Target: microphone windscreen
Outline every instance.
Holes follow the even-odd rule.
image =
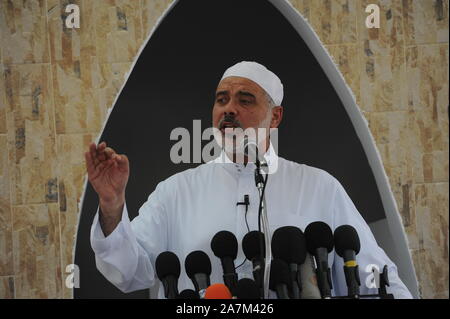
[[[264,235],[262,232],[256,231],[251,231],[245,235],[242,242],[242,246],[244,254],[248,260],[252,260],[257,257],[264,256],[265,254],[265,240]],[[262,245],[263,251],[261,255],[261,242],[261,240],[262,241]]]
[[[195,274],[205,274],[210,276],[211,272],[211,264],[209,256],[205,252],[201,251],[193,251],[186,257],[185,262],[185,266],[186,272],[189,278],[193,278]]]
[[[244,278],[240,280],[239,280],[236,287],[236,297],[239,299],[260,299],[261,297],[259,288],[255,281],[248,278]]]
[[[198,292],[191,289],[186,289],[179,293],[179,294],[176,299],[200,299],[199,293]]]
[[[180,262],[177,256],[172,252],[167,251],[158,255],[155,262],[156,273],[159,279],[161,280],[167,276],[172,275],[179,279],[180,271]]]
[[[334,243],[333,238],[333,234],[331,228],[327,224],[323,222],[318,221],[310,224],[306,227],[305,232],[306,244],[308,252],[312,255],[315,255],[315,250],[318,248],[327,248],[329,254],[333,249]]]
[[[351,250],[358,254],[360,250],[360,242],[358,234],[354,227],[347,225],[343,225],[335,229],[334,235],[334,240],[336,252],[340,257],[343,257],[344,251],[347,250]]]
[[[230,291],[227,287],[226,285],[219,283],[209,286],[206,290],[204,299],[232,299],[232,295]]]
[[[291,286],[290,275],[289,267],[287,263],[280,259],[273,259],[271,263],[270,275],[269,286],[270,289],[276,291],[277,286],[280,284],[285,284],[289,287]]]
[[[236,238],[234,234],[228,231],[219,231],[213,238],[211,242],[211,248],[213,252],[218,258],[231,257],[233,260],[236,259],[238,250],[238,243]]]
[[[306,243],[304,234],[298,227],[290,226],[286,226],[277,229],[274,233],[272,237],[272,250],[274,258],[281,259],[288,263],[303,264],[306,258]]]

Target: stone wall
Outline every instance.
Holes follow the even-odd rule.
[[[72,263],[81,198],[86,175],[83,154],[88,144],[100,134],[107,114],[139,49],[158,19],[172,1],[166,0],[0,0],[0,298],[71,298],[71,291],[65,288],[65,266]],[[291,0],[292,4],[306,17],[332,56],[354,93],[373,134],[399,208],[408,237],[422,296],[426,298],[448,298],[448,245],[449,179],[448,174],[449,152],[448,110],[449,0]],[[64,8],[70,3],[79,4],[81,11],[82,22],[80,30],[63,28]],[[368,30],[365,26],[365,6],[376,2],[381,8],[381,28]]]

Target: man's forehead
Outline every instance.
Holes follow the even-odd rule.
[[[216,92],[223,91],[228,91],[245,90],[254,93],[261,93],[265,91],[255,82],[249,79],[241,77],[227,77],[220,82],[216,90]]]

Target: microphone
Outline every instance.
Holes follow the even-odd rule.
[[[229,289],[225,285],[221,283],[210,285],[206,290],[204,299],[232,299],[232,295]]]
[[[272,250],[274,258],[280,259],[287,263],[289,267],[291,285],[290,296],[293,299],[300,299],[300,295],[302,288],[300,266],[305,262],[306,256],[306,245],[304,233],[299,228],[292,226],[286,226],[277,229],[272,236]]]
[[[165,297],[169,299],[175,299],[178,294],[178,280],[180,273],[180,263],[178,257],[172,252],[167,251],[158,255],[156,259],[155,264],[156,272],[157,276],[162,283],[164,288]]]
[[[185,260],[185,266],[186,272],[188,276],[192,281],[196,290],[202,298],[204,296],[204,292],[207,287],[210,286],[211,264],[210,260],[207,254],[202,251],[194,251],[187,256]]]
[[[235,269],[234,259],[236,259],[238,250],[238,243],[236,238],[234,234],[228,231],[219,231],[213,238],[211,242],[211,248],[213,252],[221,261],[222,266],[223,270],[223,278],[225,285],[229,288],[233,295],[238,279]]]
[[[242,243],[243,252],[247,259],[251,261],[253,265],[253,277],[257,286],[261,289],[261,297],[263,294],[263,281],[264,259],[261,257],[265,255],[265,247],[264,240],[265,242],[264,233],[257,231],[251,231],[244,236]],[[261,249],[263,250],[261,253]]]
[[[360,241],[356,229],[349,225],[342,225],[337,228],[334,233],[334,240],[336,253],[342,258],[344,259],[344,272],[348,289],[348,296],[352,298],[359,298],[360,290],[359,292],[360,281],[358,263],[357,265],[356,256],[360,250]]]
[[[316,273],[320,292],[322,297],[327,299],[331,298],[332,281],[331,280],[331,272],[328,263],[328,255],[333,249],[334,244],[332,231],[326,223],[318,221],[319,222],[314,222],[308,225],[305,230],[306,245],[309,253],[314,256],[316,263]]]
[[[176,299],[200,299],[199,293],[198,292],[191,289],[185,289],[178,295]]]
[[[245,136],[242,142],[242,148],[244,152],[244,155],[248,157],[249,162],[254,160],[257,167],[262,166],[267,166],[266,160],[265,159],[263,155],[259,151],[259,147],[257,142],[253,139],[249,139],[248,136]]]
[[[261,292],[260,288],[256,282],[255,281],[248,278],[244,278],[240,280],[239,280],[236,287],[236,295],[237,299],[261,299]]]
[[[276,291],[277,297],[280,299],[289,299],[288,289],[291,282],[289,272],[289,265],[280,259],[273,259],[271,263],[270,275],[269,288],[274,291]]]

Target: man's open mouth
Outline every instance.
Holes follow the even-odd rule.
[[[223,122],[220,126],[220,131],[223,133],[227,132],[231,132],[234,131],[235,128],[240,128],[240,126],[235,123],[229,122]]]

